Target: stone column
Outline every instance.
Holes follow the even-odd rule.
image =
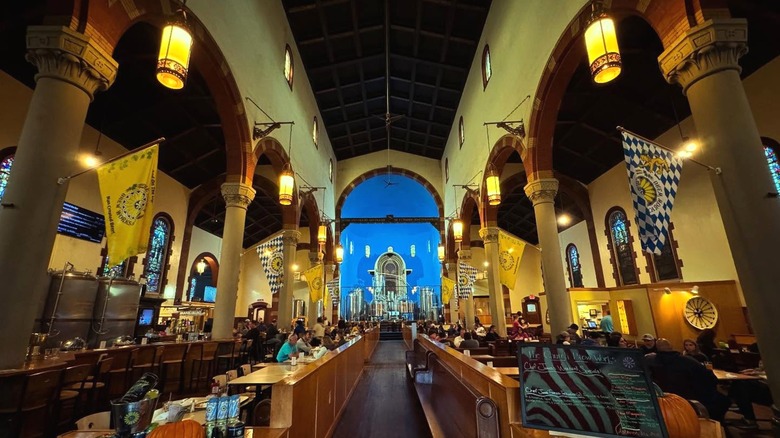
[[[672,47],[658,58],[668,82],[680,84],[688,98],[701,145],[697,160],[722,169],[722,173],[710,172],[714,192],[750,316],[751,324],[756,334],[775,402],[780,401],[780,345],[777,341],[777,319],[780,314],[780,296],[777,292],[777,286],[780,282],[780,272],[777,268],[777,250],[780,246],[780,201],[769,193],[777,192],[767,166],[761,140],[740,77],[739,58],[747,52],[747,22],[743,19],[719,19],[708,21],[692,29]]]
[[[52,26],[30,26],[27,33],[27,60],[37,67],[36,84],[18,144],[10,177],[0,210],[0,276],[3,282],[0,292],[4,310],[0,326],[0,341],[5,353],[0,356],[0,369],[18,367],[23,363],[30,333],[40,329],[33,326],[47,294],[48,282],[47,271],[62,207],[67,190],[67,183],[58,186],[58,179],[81,170],[78,160],[80,141],[88,107],[95,92],[107,89],[115,80],[118,64],[87,36],[64,27]],[[81,271],[92,266],[75,266]]]
[[[231,338],[236,307],[244,233],[246,215],[248,206],[254,198],[255,190],[249,185],[241,183],[224,183],[221,187],[222,195],[226,203],[226,208],[217,286],[217,296],[214,311],[214,319],[212,333],[214,339],[222,339]]]
[[[488,280],[489,303],[492,320],[500,336],[506,336],[506,318],[503,291],[500,281],[499,250],[498,245],[499,228],[495,227],[489,227],[480,229],[479,234],[483,241],[488,265],[487,269],[488,273],[487,282]]]
[[[455,324],[459,318],[459,302],[458,298],[457,291],[453,291],[451,298],[449,302],[450,312],[450,318],[449,323]],[[447,277],[455,281],[456,287],[458,282],[457,273],[457,262],[447,262]]]
[[[334,316],[334,310],[333,312],[334,303],[334,299],[329,296],[330,292],[327,286],[328,282],[334,279],[334,275],[336,266],[333,261],[327,261],[324,268],[325,274],[325,281],[324,294],[328,294],[328,298],[326,301],[327,307],[323,306],[323,316],[328,318],[332,325],[334,321],[334,317],[337,318],[337,315]]]
[[[570,299],[567,291],[558,235],[558,228],[554,205],[554,201],[559,185],[558,180],[550,178],[532,180],[525,187],[525,193],[533,203],[542,261],[545,290],[551,325],[551,332],[553,336],[565,330],[572,322]]]
[[[309,327],[313,327],[316,322],[318,315],[317,309],[319,301],[312,301],[309,293],[307,299],[307,313],[308,323]],[[313,267],[322,262],[321,255],[322,257],[322,253],[318,252],[310,252],[309,255],[310,267]],[[323,279],[323,287],[325,284],[324,277]],[[323,278],[325,272],[323,266]],[[325,311],[323,307],[323,315]]]
[[[294,281],[295,272],[293,268],[296,259],[297,245],[301,235],[298,230],[283,230],[282,236],[283,240],[283,249],[284,271],[283,284],[279,293],[278,328],[281,330],[289,329],[292,320],[294,292]]]
[[[473,287],[466,298],[459,298],[459,303],[462,303],[464,310],[464,327],[470,330],[474,328],[474,312],[473,291]],[[469,250],[458,250],[458,262],[462,261],[468,264],[472,256],[470,248]],[[460,278],[460,273],[457,274],[456,285]]]

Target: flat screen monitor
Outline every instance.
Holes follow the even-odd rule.
[[[593,329],[598,328],[598,326],[596,322],[592,320],[591,320],[587,322],[589,328]]]
[[[669,438],[652,383],[646,370],[642,353],[636,349],[538,344],[519,344],[518,355],[522,422],[525,427],[598,437],[628,437]]]
[[[532,303],[529,303],[528,305],[527,303],[527,312],[530,313],[537,313],[536,304]]]
[[[152,325],[153,320],[154,316],[154,309],[150,308],[142,309],[139,316],[138,325],[141,326]]]
[[[206,286],[204,289],[204,296],[203,301],[206,302],[215,302],[217,291],[216,287],[212,286]]]
[[[97,243],[101,243],[105,233],[105,221],[103,215],[66,202],[64,202],[59,223],[56,231],[60,234]]]

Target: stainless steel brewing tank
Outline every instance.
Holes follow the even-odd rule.
[[[124,335],[133,336],[137,322],[139,304],[141,293],[141,285],[134,281],[122,278],[117,278],[99,277],[98,282],[98,290],[92,317],[92,326],[89,334],[88,343],[91,348],[98,348],[100,341],[107,341],[109,347],[112,340]]]
[[[36,320],[36,326],[41,333],[48,333],[50,322],[52,326],[51,336],[47,339],[46,348],[52,348],[58,346],[60,342],[77,337],[88,338],[98,286],[97,278],[88,273],[72,271],[66,271],[63,278],[63,271],[51,271],[49,275],[49,283],[48,292],[41,318]],[[62,285],[62,293],[57,301],[61,283]]]

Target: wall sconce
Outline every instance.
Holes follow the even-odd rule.
[[[691,293],[697,295],[699,294],[699,286],[695,285],[694,285],[691,290]]]
[[[182,4],[182,8],[177,11],[181,13],[181,18],[177,17],[167,23],[163,29],[156,71],[156,77],[161,84],[172,89],[182,89],[185,85],[188,74],[188,69],[193,41],[192,35],[186,24],[186,15]]]
[[[584,35],[591,75],[594,82],[598,84],[608,83],[616,78],[621,73],[622,62],[617,39],[615,22],[605,11],[600,0],[596,0],[592,3],[593,12]]]
[[[201,275],[205,272],[207,265],[205,261],[205,259],[201,259],[196,265],[196,270],[199,275]]]

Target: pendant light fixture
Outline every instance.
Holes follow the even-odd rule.
[[[485,182],[487,193],[487,198],[489,205],[494,206],[501,205],[500,179],[498,173],[492,162],[489,162],[488,169],[485,175]],[[491,145],[489,135],[489,126],[485,123],[487,141],[488,155],[488,161],[490,158],[490,153]]]
[[[437,251],[438,255],[438,259],[441,263],[442,262],[445,260],[445,247],[441,244],[439,244],[438,247]]]
[[[457,218],[452,221],[453,236],[456,243],[462,242],[463,238],[463,230],[464,226],[463,221],[459,218]]]
[[[318,232],[317,239],[319,244],[321,245],[325,245],[327,241],[327,226],[323,224],[320,224],[318,228]]]
[[[292,132],[292,123],[290,129],[288,149],[288,161],[284,166],[279,179],[279,203],[283,206],[288,206],[292,204],[293,198],[293,193],[295,182],[294,173],[290,164],[291,158]]]
[[[206,260],[202,258],[196,265],[196,270],[199,275],[201,275],[205,272],[207,265],[205,261]]]
[[[344,250],[343,246],[339,244],[336,248],[335,251],[335,262],[338,263],[342,263],[343,261],[344,254]]]
[[[614,20],[606,13],[600,0],[595,0],[592,4],[593,12],[584,34],[592,80],[599,85],[612,81],[621,73],[622,63],[616,32],[616,26]]]
[[[181,7],[178,11],[181,15],[176,15],[163,29],[156,71],[156,76],[159,82],[170,89],[182,89],[186,82],[191,54],[193,39],[192,34],[186,23],[186,15],[183,2]]]

